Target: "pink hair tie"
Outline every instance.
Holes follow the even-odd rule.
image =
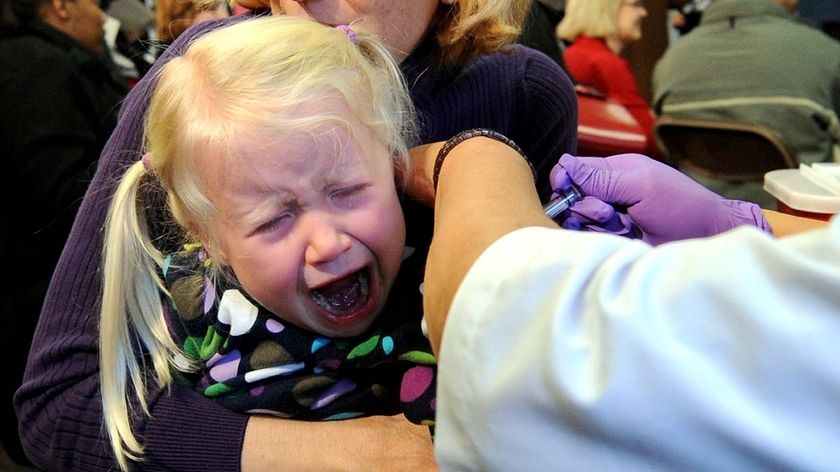
[[[341,24],[336,26],[336,28],[345,32],[353,43],[357,43],[357,36],[355,31],[348,25],[344,24]]]
[[[151,171],[152,169],[151,157],[151,153],[145,153],[142,157],[142,162],[144,167],[146,171]]]

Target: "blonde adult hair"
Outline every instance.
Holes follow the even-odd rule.
[[[155,20],[157,39],[165,43],[171,43],[195,22],[196,18],[203,12],[207,12],[229,7],[226,0],[156,0],[155,5]]]
[[[429,33],[434,35],[440,49],[439,56],[442,61],[464,63],[479,54],[498,52],[513,44],[520,34],[524,20],[533,0],[442,0],[436,18],[432,20]],[[260,9],[267,10],[272,8],[271,0],[232,0],[237,4],[249,9]]]
[[[304,111],[306,104],[342,101],[352,117],[368,129],[373,137],[391,150],[395,165],[404,167],[412,138],[413,110],[402,76],[384,44],[359,34],[354,43],[345,31],[300,18],[279,16],[252,19],[211,32],[193,41],[184,55],[173,59],[161,69],[146,120],[145,140],[149,158],[128,168],[113,197],[106,223],[102,269],[103,289],[100,325],[100,375],[105,426],[121,470],[128,470],[129,461],[142,460],[143,446],[132,431],[131,417],[149,414],[147,390],[152,382],[164,390],[173,382],[173,370],[195,369],[170,334],[163,315],[162,294],[169,298],[160,275],[166,273],[167,258],[156,246],[149,227],[156,222],[146,213],[163,199],[186,242],[200,239],[212,248],[212,231],[205,226],[218,215],[200,170],[211,161],[213,165],[237,165],[242,155],[236,150],[243,139],[279,140],[292,136],[306,135],[322,125],[352,128],[338,112],[316,114]]]
[[[442,3],[434,32],[440,51],[440,56],[443,61],[465,63],[477,55],[491,53],[502,50],[516,41],[521,32],[524,20],[533,0],[455,0],[452,4]]]
[[[557,36],[566,41],[573,41],[580,35],[598,38],[605,38],[617,35],[618,31],[618,14],[623,0],[567,0],[563,18],[557,27]]]

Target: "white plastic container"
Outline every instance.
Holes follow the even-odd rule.
[[[803,171],[799,169],[784,169],[771,171],[765,174],[764,183],[764,189],[776,198],[778,211],[789,214],[827,221],[835,214],[840,212],[840,186],[835,187],[834,183],[840,176],[840,164],[829,163],[827,164],[816,164],[808,167]],[[813,176],[815,171],[820,177],[815,180]]]

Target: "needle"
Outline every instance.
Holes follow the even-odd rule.
[[[582,196],[579,190],[573,185],[569,190],[548,202],[543,207],[544,212],[550,219],[555,220],[555,218],[573,205],[576,201],[580,200]]]

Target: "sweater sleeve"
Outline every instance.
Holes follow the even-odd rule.
[[[564,70],[544,53],[516,44],[508,51],[477,56],[463,66],[451,65],[436,68],[433,73],[428,70],[434,66],[422,52],[410,57],[402,67],[411,86],[412,99],[416,107],[421,142],[431,142],[449,139],[458,132],[477,127],[489,128],[504,134],[515,141],[523,150],[538,172],[538,186],[541,198],[546,201],[551,193],[548,181],[550,170],[564,152],[576,152],[578,114],[577,97],[572,82]]]
[[[101,286],[98,268],[102,250],[102,230],[109,201],[118,179],[126,167],[140,157],[144,114],[157,71],[166,60],[181,53],[191,38],[239,19],[232,18],[199,24],[181,36],[126,98],[117,127],[102,154],[97,171],[84,199],[47,294],[34,337],[23,384],[15,396],[15,406],[20,422],[21,440],[27,455],[38,468],[53,471],[116,471],[116,463],[103,429],[98,366],[98,302]],[[248,417],[230,412],[214,402],[203,398],[186,387],[175,385],[170,392],[152,392],[151,418],[138,418],[134,429],[145,445],[144,463],[137,468],[147,471],[167,470],[190,471],[240,471],[242,441]]]
[[[522,81],[513,120],[511,138],[521,146],[537,171],[537,189],[542,201],[547,201],[552,192],[549,181],[549,173],[564,152],[575,153],[577,148],[578,103],[572,80],[560,66],[544,54],[528,49],[520,64]]]

